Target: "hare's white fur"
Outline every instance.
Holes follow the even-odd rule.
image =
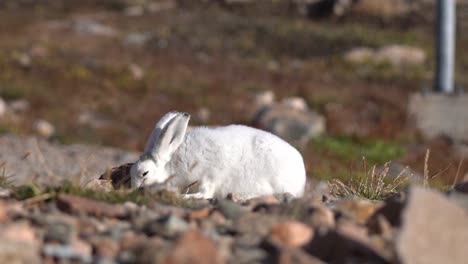
[[[241,199],[247,199],[259,196],[286,192],[298,197],[302,196],[306,178],[303,160],[299,152],[289,144],[273,134],[247,126],[237,125],[215,128],[195,128],[186,133],[190,115],[172,112],[165,115],[157,124],[146,146],[144,155],[132,166],[131,173],[132,187],[138,187],[166,182],[168,188],[182,188],[196,181],[200,183],[198,193],[185,195],[186,198],[223,198],[230,193],[234,193]]]

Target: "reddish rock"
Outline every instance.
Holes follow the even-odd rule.
[[[187,216],[188,220],[192,221],[197,220],[203,219],[207,218],[210,214],[211,210],[207,208],[202,208],[204,209],[195,210],[188,212]]]
[[[173,249],[169,251],[168,255],[166,256],[165,263],[170,264],[175,264],[188,263],[192,264],[203,263],[209,264],[210,263],[224,263],[224,261],[219,254],[215,245],[214,242],[203,236],[198,230],[192,230],[185,233],[177,240]]]
[[[67,195],[59,195],[57,201],[57,205],[61,210],[71,214],[85,214],[92,215],[96,217],[100,217],[121,218],[125,217],[128,213],[125,207],[118,205],[114,205],[85,198],[75,196]]]
[[[312,238],[314,234],[313,229],[304,224],[300,222],[294,221],[286,221],[288,222],[283,222],[272,227],[270,233],[270,239],[277,241],[281,244],[285,246],[294,247],[300,247],[304,245],[309,242]]]

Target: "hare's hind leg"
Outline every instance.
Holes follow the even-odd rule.
[[[206,183],[201,182],[199,189],[199,192],[191,194],[187,194],[183,195],[183,198],[186,199],[212,199],[214,196],[215,191],[215,187],[214,184]]]

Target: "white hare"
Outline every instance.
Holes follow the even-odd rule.
[[[197,181],[199,182],[199,192],[192,194],[186,194],[184,198],[223,198],[230,193],[235,193],[239,199],[248,199],[259,196],[280,193],[289,193],[296,197],[302,196],[304,189],[306,178],[303,160],[299,152],[289,144],[273,134],[247,126],[237,125],[215,128],[195,128],[186,134],[190,117],[188,113],[169,112],[157,123],[145,147],[144,153],[131,169],[131,184],[133,188],[162,184],[164,183],[168,188],[181,188]]]

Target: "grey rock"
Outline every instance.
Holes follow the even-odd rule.
[[[95,21],[81,19],[83,20],[78,20],[73,23],[73,27],[75,31],[79,33],[93,35],[97,36],[114,37],[118,35],[118,31],[115,29],[111,27],[107,26]]]
[[[151,40],[152,36],[153,35],[149,32],[135,32],[127,34],[124,38],[123,41],[123,42],[125,45],[134,46],[140,47],[144,45],[149,41]]]
[[[63,145],[50,143],[45,140],[38,139],[30,137],[19,137],[12,135],[4,135],[0,137],[0,160],[4,161],[7,174],[12,176],[11,180],[18,185],[26,182],[30,179],[31,175],[38,175],[37,182],[39,184],[46,182],[50,184],[66,176],[74,175],[85,182],[89,181],[90,178],[96,178],[108,168],[138,159],[138,154],[116,149],[82,145]],[[74,180],[69,177],[68,180]]]
[[[19,99],[11,101],[10,101],[8,105],[9,109],[10,109],[15,112],[19,113],[28,111],[30,108],[30,104],[27,100],[23,99]]]
[[[86,263],[91,263],[92,259],[90,256],[79,254],[81,253],[77,251],[72,247],[68,245],[56,245],[48,244],[43,247],[43,254],[46,256],[61,259],[62,261],[71,260],[80,261]]]
[[[49,222],[47,225],[46,231],[44,239],[47,241],[56,241],[65,244],[69,243],[73,235],[74,235],[74,231],[72,226],[64,222],[60,222],[56,221],[57,222]]]
[[[153,220],[147,223],[144,228],[145,233],[152,235],[157,234],[162,235],[168,237],[173,237],[178,235],[190,229],[190,225],[186,221],[181,218],[174,215],[168,215],[160,218],[156,220]]]
[[[220,212],[228,219],[235,220],[239,218],[246,212],[245,208],[233,202],[226,199],[222,199],[220,200],[219,200],[217,205]]]
[[[449,200],[460,207],[464,209],[468,214],[468,194],[456,191],[454,192],[450,192],[448,195]]]
[[[409,113],[412,120],[414,120],[416,126],[425,138],[429,140],[441,135],[446,135],[456,142],[468,142],[468,94],[462,94],[454,96],[439,94],[414,94],[410,97],[409,104]]]
[[[253,120],[254,125],[260,128],[275,134],[288,141],[294,143],[305,145],[310,138],[318,136],[325,132],[325,118],[317,113],[306,108],[305,103],[301,103],[301,100],[296,100],[289,99],[282,102],[263,107],[256,114]]]
[[[399,257],[403,263],[422,263],[426,264],[437,263],[466,263],[466,247],[468,244],[468,215],[466,211],[451,202],[443,195],[433,190],[425,189],[421,187],[412,187],[410,190],[408,201],[402,215],[402,227],[396,242],[396,246]]]

